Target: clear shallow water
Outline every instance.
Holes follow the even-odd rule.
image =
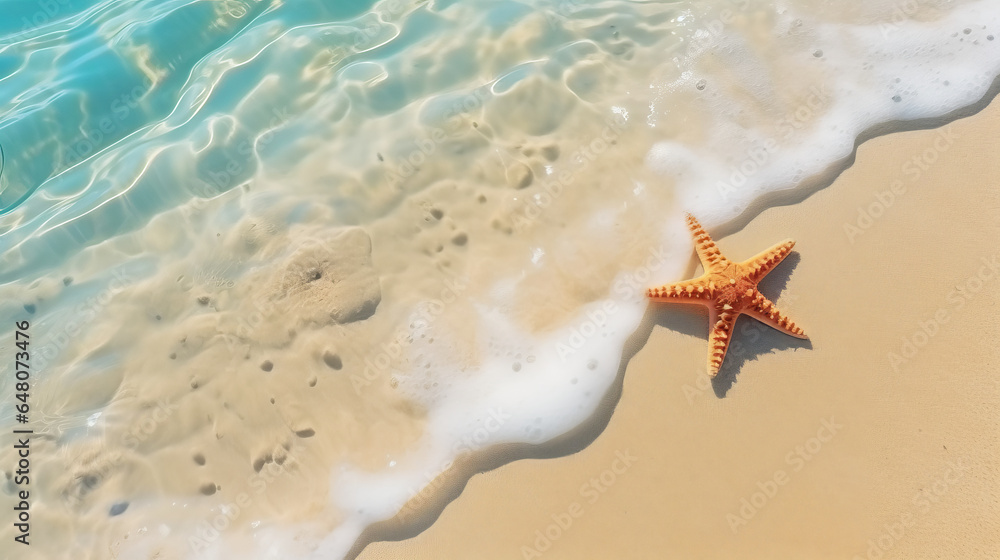
[[[68,547],[135,558],[158,551],[179,557],[253,550],[249,557],[341,557],[365,525],[420,506],[422,489],[462,453],[502,442],[544,443],[590,416],[617,372],[622,346],[642,315],[644,286],[675,279],[691,255],[679,214],[690,209],[709,226],[735,216],[768,192],[792,188],[850,154],[857,134],[880,123],[942,115],[978,100],[1000,70],[999,10],[988,2],[885,3],[629,2],[231,2],[7,2],[0,26],[0,141],[6,156],[0,182],[0,271],[3,317],[30,317],[37,340],[35,390],[40,452],[52,458],[35,503],[40,532],[54,539],[38,552],[54,558]],[[223,515],[223,530],[205,527]]]

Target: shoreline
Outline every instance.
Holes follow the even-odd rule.
[[[741,259],[787,236],[797,240],[796,252],[762,283],[761,289],[813,338],[806,344],[741,318],[736,341],[745,340],[746,350],[729,354],[720,375],[710,383],[703,372],[707,327],[704,311],[660,305],[646,314],[657,325],[628,362],[622,394],[605,429],[590,444],[553,458],[516,460],[471,478],[464,489],[452,488],[440,514],[409,540],[373,542],[357,558],[537,557],[574,558],[669,551],[677,557],[740,557],[783,558],[806,553],[819,558],[903,558],[949,546],[943,557],[986,558],[1000,543],[980,529],[1000,521],[1000,511],[977,497],[996,487],[997,447],[990,436],[1000,424],[1000,415],[988,407],[1000,391],[975,364],[996,361],[998,351],[973,343],[969,333],[989,332],[990,281],[991,239],[999,238],[1000,218],[982,198],[996,200],[993,132],[1000,127],[1000,103],[995,98],[981,106],[955,112],[965,116],[936,129],[906,130],[863,140],[829,187],[781,195],[802,201],[767,209],[733,233],[725,226],[711,231],[725,254]],[[968,537],[944,540],[932,526],[960,524]],[[620,474],[614,468],[618,452],[638,458]],[[963,177],[961,197],[949,185],[954,176]],[[595,479],[607,492],[583,495]],[[963,401],[978,392],[977,408]]]

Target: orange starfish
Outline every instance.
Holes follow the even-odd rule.
[[[736,321],[740,314],[746,314],[776,329],[801,339],[808,339],[803,330],[779,312],[775,305],[758,291],[757,284],[789,254],[795,243],[790,240],[782,242],[742,263],[733,263],[723,256],[709,235],[692,215],[687,214],[687,223],[695,240],[695,249],[705,270],[703,275],[695,279],[679,282],[648,290],[647,295],[655,301],[664,301],[706,305],[709,309],[711,329],[709,338],[711,346],[708,361],[708,372],[711,377],[715,377],[721,366],[730,342]]]

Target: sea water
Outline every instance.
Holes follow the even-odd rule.
[[[708,229],[806,188],[851,158],[858,135],[948,114],[981,101],[1000,71],[1000,6],[990,0],[816,1],[698,0],[635,2],[616,0],[153,1],[11,0],[0,4],[0,283],[0,336],[9,350],[17,321],[30,321],[32,461],[30,550],[14,543],[15,527],[0,524],[0,548],[19,557],[342,558],[367,526],[390,517],[415,515],[459,459],[507,443],[544,445],[584,422],[597,410],[620,369],[623,347],[645,312],[644,288],[677,279],[692,258],[682,212],[695,213]],[[0,436],[5,495],[15,496],[13,438]],[[5,426],[15,425],[14,379],[4,375],[0,414]]]

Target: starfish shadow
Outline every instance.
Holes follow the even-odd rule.
[[[744,350],[735,356],[728,356],[716,377],[712,379],[713,390],[718,398],[724,398],[734,383],[739,372],[747,361],[754,360],[761,355],[791,349],[801,348],[812,349],[811,341],[795,338],[780,332],[768,326],[756,322],[751,318],[743,316],[738,319],[737,328],[741,332],[748,328],[753,329],[759,329],[760,336],[752,341],[744,343]],[[748,327],[747,323],[757,323]]]
[[[712,381],[713,390],[718,398],[724,398],[734,383],[739,372],[746,363],[764,354],[796,348],[812,348],[811,342],[790,336],[742,314],[738,319],[734,331],[735,335],[718,374]],[[667,304],[658,307],[655,313],[656,324],[672,330],[707,340],[709,331],[707,310],[703,305]],[[793,271],[801,259],[797,252],[793,252],[758,284],[758,290],[774,302],[785,289]]]

